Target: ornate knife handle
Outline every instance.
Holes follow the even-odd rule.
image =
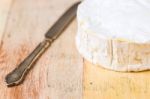
[[[52,41],[45,39],[47,40],[45,40],[38,45],[28,57],[26,57],[24,61],[20,63],[18,67],[8,74],[5,79],[8,86],[18,85],[18,84],[22,82],[25,77],[25,75],[32,66],[38,59],[46,49],[50,46],[51,42]]]

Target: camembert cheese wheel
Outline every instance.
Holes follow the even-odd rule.
[[[105,68],[117,71],[139,71],[146,70],[150,69],[150,1],[148,0],[85,0],[79,5],[77,14],[78,26],[78,32],[76,38],[76,42],[77,48],[84,58],[88,60],[94,64],[101,66]]]

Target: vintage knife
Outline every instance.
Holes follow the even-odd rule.
[[[78,2],[76,3],[67,10],[56,22],[48,31],[45,35],[45,37],[44,41],[39,44],[28,57],[24,59],[25,60],[21,62],[17,68],[16,68],[6,76],[5,81],[6,79],[7,86],[12,86],[21,84],[21,81],[22,83],[28,71],[38,59],[42,54],[42,53],[46,51],[46,50],[51,44],[63,31],[69,24],[74,18],[75,18],[78,5],[81,2]]]

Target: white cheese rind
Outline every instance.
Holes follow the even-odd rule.
[[[90,31],[84,30],[79,30],[79,31],[76,37],[76,43],[78,51],[82,54],[84,58],[96,65],[102,66],[102,67],[113,70],[118,71],[139,71],[146,70],[150,69],[150,44],[140,44],[132,43],[124,41],[115,40],[111,39],[104,39],[92,34],[93,33],[87,33]]]
[[[140,20],[142,24],[141,26],[143,30],[143,32],[139,31],[136,27],[128,29],[129,33],[126,33],[127,31],[120,27],[116,28],[109,28],[108,29],[106,24],[105,29],[101,24],[105,23],[105,20],[102,21],[98,19],[98,18],[102,18],[100,16],[98,17],[98,13],[97,15],[93,12],[89,12],[92,11],[92,2],[91,4],[87,3],[91,1],[85,0],[79,7],[77,15],[78,23],[78,34],[77,32],[76,40],[77,48],[84,58],[88,60],[94,64],[101,66],[105,68],[117,71],[139,71],[146,70],[150,69],[150,31],[143,26],[145,26],[142,20]],[[110,26],[111,27],[111,25],[121,24],[120,22],[116,23],[113,21]],[[147,19],[149,23],[145,24],[150,26],[149,17],[149,19]],[[93,0],[93,2],[99,1],[103,1],[101,0]],[[113,31],[116,31],[116,34],[113,33]],[[134,25],[138,26],[138,23]],[[105,1],[109,1],[111,0],[107,0]],[[128,20],[128,22],[129,22],[128,18],[126,21]],[[148,31],[144,32],[144,30]],[[126,16],[124,17],[129,17],[127,16]],[[145,32],[146,35],[144,35]],[[128,0],[126,1],[129,2]]]
[[[117,38],[127,40],[138,43],[150,43],[150,0],[91,0],[84,0],[80,5],[78,11],[78,19],[82,21],[86,21],[86,27],[87,27],[92,31],[100,36],[104,38],[119,39]]]

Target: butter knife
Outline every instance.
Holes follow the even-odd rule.
[[[45,35],[45,39],[34,49],[32,53],[23,60],[17,67],[18,68],[16,68],[6,76],[5,81],[6,79],[7,86],[13,86],[21,84],[24,80],[28,72],[35,63],[39,58],[46,50],[51,44],[63,31],[69,24],[74,18],[75,18],[78,5],[81,2],[77,2],[68,9],[56,22],[48,31]]]

